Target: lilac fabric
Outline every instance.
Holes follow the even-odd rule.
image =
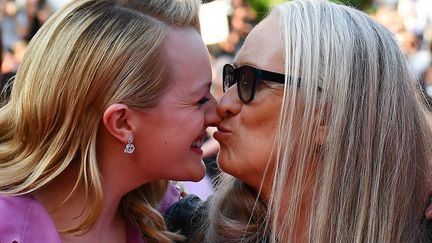
[[[182,182],[188,194],[193,194],[199,197],[201,200],[205,201],[208,197],[209,196],[213,194],[213,187],[211,182],[207,175],[199,182],[194,182],[188,181]]]
[[[26,195],[22,196],[0,196],[0,243],[10,243],[14,242],[18,243],[35,242],[60,243],[61,240],[55,226],[45,208],[31,195]]]
[[[167,192],[166,192],[159,205],[159,209],[161,213],[166,213],[169,208],[176,202],[179,201],[180,197],[180,193],[179,192],[174,184],[170,182],[168,186]]]
[[[25,195],[21,196],[0,196],[0,243],[32,243],[36,242],[53,243],[60,243],[62,242],[59,234],[52,220],[43,205],[38,202],[36,198],[31,195]],[[160,205],[160,209],[162,213],[166,212],[181,196],[174,185],[170,183],[167,192]],[[145,243],[141,236],[139,230],[127,223],[127,235],[128,243]]]

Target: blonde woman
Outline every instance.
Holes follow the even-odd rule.
[[[392,34],[365,14],[355,9],[321,0],[296,0],[279,6],[262,22],[248,36],[233,65],[227,64],[224,69],[224,93],[217,107],[218,112],[223,118],[214,136],[221,144],[218,160],[219,167],[229,175],[223,174],[213,198],[199,208],[191,220],[201,219],[199,231],[189,233],[192,242],[367,242],[425,242],[424,212],[431,186],[432,133],[428,124],[427,113],[421,101],[418,88],[408,69],[406,61]]]
[[[194,0],[146,1],[81,0],[72,2],[53,15],[32,40],[16,76],[10,100],[0,110],[0,242],[170,242],[179,236],[166,232],[166,226],[157,208],[167,188],[167,180],[200,180],[205,174],[201,146],[206,133],[206,127],[220,121],[215,109],[216,103],[210,92],[211,72],[207,51],[199,35],[198,8],[200,3]]]

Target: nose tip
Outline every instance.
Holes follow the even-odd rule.
[[[206,126],[216,126],[222,121],[222,117],[218,114],[217,109],[217,103],[214,97],[212,96],[211,100],[209,101],[209,105],[206,112],[205,117]]]
[[[223,94],[219,101],[217,105],[217,113],[223,118],[227,117],[231,115],[233,116],[238,114],[241,110],[242,104],[237,94],[237,92],[236,85],[233,85]]]

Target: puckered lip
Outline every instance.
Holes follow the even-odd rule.
[[[227,133],[231,133],[231,131],[229,129],[222,125],[218,125],[217,128],[219,132]]]

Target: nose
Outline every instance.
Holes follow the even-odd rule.
[[[217,104],[216,100],[212,94],[210,98],[210,99],[207,103],[207,107],[205,113],[205,127],[214,126],[215,126],[220,123],[222,119],[219,115],[216,110],[216,106]]]
[[[236,115],[240,112],[242,107],[242,103],[237,94],[237,86],[236,84],[232,86],[222,95],[217,106],[217,113],[223,118]]]

